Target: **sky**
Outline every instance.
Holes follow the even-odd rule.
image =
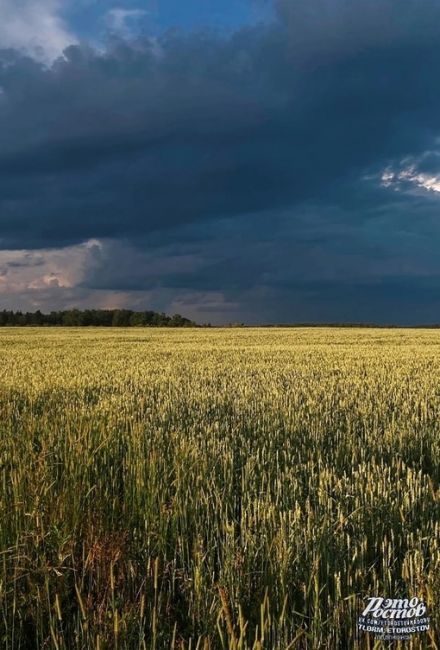
[[[76,307],[149,309],[182,314],[201,323],[375,322],[381,324],[428,324],[440,321],[440,0],[119,0],[0,0],[0,308],[46,311]]]

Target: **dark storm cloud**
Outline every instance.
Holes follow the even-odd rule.
[[[363,219],[355,219],[351,211],[312,206],[277,214],[268,227],[268,215],[254,215],[215,223],[215,239],[208,228],[202,231],[196,226],[181,228],[173,233],[178,243],[166,244],[166,237],[156,237],[148,243],[115,242],[102,251],[100,262],[87,274],[82,285],[85,290],[154,291],[162,295],[165,290],[178,297],[185,309],[195,309],[200,321],[224,322],[242,320],[252,323],[267,322],[362,320],[385,322],[394,321],[418,323],[438,321],[438,303],[433,299],[433,288],[439,276],[438,251],[438,208],[433,202],[430,209],[416,195],[387,204],[388,209],[378,210]],[[234,308],[225,309],[223,302],[209,306],[197,304],[205,293],[220,295]],[[402,290],[407,282],[408,291]]]
[[[185,35],[171,32],[157,40],[129,43],[113,40],[101,53],[83,45],[70,47],[49,69],[11,50],[0,53],[0,247],[13,249],[56,248],[95,238],[108,242],[81,282],[87,289],[128,291],[155,289],[222,292],[228,299],[248,304],[245,311],[264,297],[266,305],[296,295],[298,304],[321,289],[322,304],[332,299],[336,307],[352,300],[344,277],[353,277],[353,287],[377,286],[376,277],[438,277],[430,242],[437,238],[436,197],[418,174],[437,174],[440,169],[437,145],[440,123],[440,1],[344,0],[277,0],[274,24],[244,29],[225,39],[212,32]],[[383,172],[388,169],[389,187],[379,186]],[[377,295],[397,285],[390,278]],[[400,173],[412,164],[412,176]],[[366,305],[373,298],[365,288]]]
[[[346,194],[353,178],[366,168],[406,154],[420,152],[430,144],[437,130],[440,89],[435,72],[440,62],[440,12],[438,3],[383,2],[323,3],[278,2],[280,21],[272,26],[244,30],[225,41],[209,33],[183,37],[168,35],[155,45],[114,43],[104,54],[77,45],[66,50],[66,59],[47,69],[12,52],[5,52],[0,70],[0,117],[3,127],[0,137],[0,186],[1,232],[4,245],[23,246],[59,245],[94,237],[129,237],[192,222],[295,205],[306,199],[324,200],[337,183]]]

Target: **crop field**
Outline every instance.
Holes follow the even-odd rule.
[[[3,328],[0,332],[0,645],[6,650],[26,649],[263,650],[406,647],[411,649],[440,647],[440,330],[322,329],[111,329]],[[431,620],[431,630],[392,647],[356,631],[356,621],[367,596],[424,598]]]

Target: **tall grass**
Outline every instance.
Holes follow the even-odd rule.
[[[440,592],[440,331],[307,329],[249,330],[3,330],[0,340],[0,646],[6,650],[54,648],[58,650],[87,649],[200,650],[381,648],[386,646],[356,632],[356,619],[365,596],[420,597],[428,604],[432,631],[407,643],[406,648],[438,648]]]

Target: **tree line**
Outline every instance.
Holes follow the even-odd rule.
[[[39,309],[35,312],[27,312],[7,310],[0,311],[0,326],[94,326],[117,327],[147,326],[156,327],[180,327],[197,326],[194,322],[178,314],[169,316],[162,312],[148,311],[136,311],[125,309],[115,309],[111,310],[99,309],[89,309],[83,310],[72,309],[68,310],[52,311],[48,314],[42,313]]]

